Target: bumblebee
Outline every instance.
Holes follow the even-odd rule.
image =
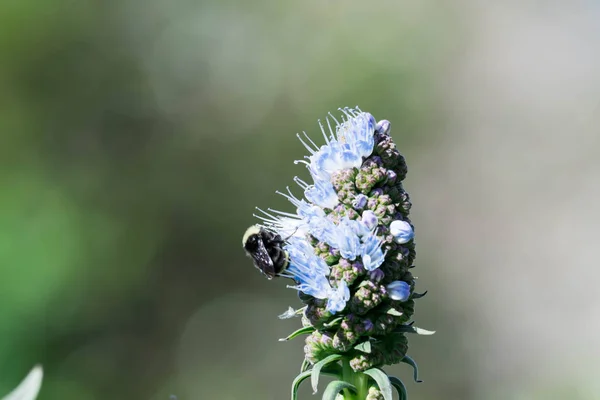
[[[273,232],[267,230],[257,225],[254,225],[247,229],[243,237],[243,246],[248,256],[253,259],[254,266],[264,274],[269,280],[284,271],[289,262],[287,253],[282,247],[284,241],[281,236]]]

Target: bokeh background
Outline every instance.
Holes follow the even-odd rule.
[[[294,133],[304,130],[318,139],[318,119],[342,106],[356,106],[392,123],[392,132],[410,167],[406,185],[413,201],[412,218],[417,230],[417,270],[419,289],[430,293],[417,303],[416,324],[438,332],[433,337],[411,337],[410,353],[419,363],[424,384],[413,384],[406,365],[388,368],[407,382],[411,399],[600,399],[600,317],[598,249],[600,178],[600,7],[598,1],[408,1],[304,0],[300,1],[80,0],[2,0],[0,12],[0,394],[10,391],[35,363],[43,363],[46,374],[40,399],[169,399],[285,399],[302,358],[302,341],[277,342],[300,324],[276,317],[298,299],[283,281],[267,281],[255,271],[241,249],[241,237],[256,206],[292,210],[282,197],[273,194],[308,172],[291,162],[305,154]],[[304,387],[303,398],[316,398]]]

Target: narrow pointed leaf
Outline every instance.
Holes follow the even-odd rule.
[[[36,365],[29,373],[19,385],[9,394],[2,398],[2,400],[35,400],[37,396],[42,384],[43,374],[43,370],[40,365]]]
[[[294,380],[292,384],[291,391],[291,400],[297,400],[297,392],[301,383],[306,379],[311,376],[313,370],[306,370],[299,374]],[[322,368],[320,372],[322,374],[332,376],[337,378],[341,378],[342,370],[339,365],[329,365]]]
[[[397,327],[393,330],[396,332],[405,333],[413,333],[421,335],[431,335],[435,334],[435,331],[431,331],[409,325],[402,325]]]
[[[307,371],[309,369],[311,365],[309,361],[305,358],[302,363],[301,366],[301,373]]]
[[[343,317],[338,317],[329,322],[324,324],[323,326],[327,328],[330,328],[340,324],[343,319]]]
[[[306,371],[301,373],[293,380],[293,381],[291,389],[291,400],[297,400],[297,392],[299,387],[301,383],[311,375],[311,371]]]
[[[308,326],[309,327],[304,327],[297,330],[285,338],[282,338],[278,340],[280,341],[287,341],[304,334],[308,334],[312,333],[315,329],[314,327]]]
[[[391,383],[396,389],[398,392],[399,396],[399,400],[408,400],[408,396],[406,388],[402,381],[399,378],[391,376],[389,378]]]
[[[364,370],[364,374],[368,375],[374,379],[378,386],[385,400],[393,400],[392,386],[389,378],[386,373],[381,370],[382,369],[373,368],[365,371]]]
[[[418,299],[424,297],[428,292],[426,291],[422,293],[417,293],[415,292],[413,293],[411,298],[414,299]]]
[[[393,308],[389,308],[385,313],[394,316],[402,316],[403,314],[404,313]]]
[[[337,395],[344,389],[349,389],[356,392],[355,386],[347,382],[339,380],[337,380],[329,383],[325,390],[323,395],[322,400],[336,400]]]
[[[415,333],[419,335],[432,335],[436,333],[436,331],[430,331],[422,328],[416,327],[415,328]]]
[[[407,364],[413,367],[414,371],[414,381],[418,383],[421,383],[422,381],[418,379],[418,368],[417,364],[412,358],[407,355],[405,355],[405,357],[400,361]]]
[[[311,371],[311,383],[313,391],[313,394],[317,393],[318,387],[318,382],[321,371],[326,365],[339,360],[343,357],[337,354],[335,354],[327,357],[319,362],[315,363]]]

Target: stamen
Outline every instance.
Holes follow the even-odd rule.
[[[315,147],[315,148],[317,152],[319,148],[306,133],[306,132],[303,131],[303,133],[306,139]]]
[[[255,208],[265,215],[271,218],[274,222],[278,221],[278,217],[275,216],[257,207]],[[252,214],[256,217],[264,220],[266,221],[268,220],[263,217],[255,214]]]
[[[340,108],[338,108],[338,111],[341,111],[344,115],[341,116],[343,123],[347,122],[346,118],[347,114],[344,109]]]
[[[275,225],[277,221],[275,220],[271,220],[267,218],[260,215],[254,214],[253,215],[254,217],[259,219],[267,223],[271,226],[271,225]]]
[[[314,151],[301,137],[300,134],[297,133],[296,135],[299,140],[310,153],[313,154],[315,153],[315,149]]]
[[[320,119],[319,118],[318,122],[321,129],[322,134],[327,144],[328,146],[330,142],[330,141],[325,132],[325,130]]]
[[[288,194],[285,193],[280,191],[276,191],[276,194],[282,195],[283,196],[289,200],[290,202],[294,203],[300,201],[292,195],[291,192]],[[289,191],[289,186],[288,189]]]
[[[306,183],[306,182],[299,178],[300,177],[295,176],[294,179],[294,180],[301,188],[306,190],[310,185]]]
[[[275,212],[283,216],[285,216],[298,219],[298,216],[299,215],[286,212],[276,210],[269,208],[268,210],[272,212]]]
[[[349,113],[349,108],[345,107],[347,108],[341,109],[338,110],[342,111],[348,118],[348,120],[355,118],[354,117],[353,115]]]
[[[337,128],[340,124],[340,123],[330,111],[329,116],[335,121],[336,125],[336,130],[335,130],[337,133]],[[332,139],[335,138],[335,135],[333,130],[332,129],[329,119],[328,118],[328,123],[330,132],[331,134]]]

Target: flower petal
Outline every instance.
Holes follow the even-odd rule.
[[[347,284],[344,280],[341,280],[338,285],[337,289],[332,289],[332,292],[330,293],[326,308],[330,313],[334,314],[341,311],[345,308],[346,304],[350,297],[350,293]]]

